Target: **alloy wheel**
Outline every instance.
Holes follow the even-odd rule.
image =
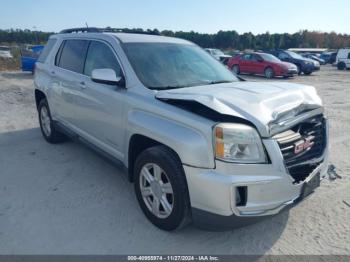
[[[47,108],[44,106],[42,106],[40,112],[41,125],[42,129],[45,134],[45,135],[49,137],[51,134],[51,121]]]
[[[172,212],[174,205],[174,195],[172,186],[170,181],[167,175],[161,167],[154,163],[148,163],[143,166],[140,172],[140,189],[143,200],[150,212],[154,215],[159,218],[165,218],[169,216]]]

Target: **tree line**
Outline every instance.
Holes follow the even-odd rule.
[[[202,47],[226,49],[236,49],[240,50],[249,49],[266,49],[279,48],[284,49],[300,47],[309,48],[325,48],[336,49],[350,46],[350,35],[346,34],[339,34],[334,32],[328,33],[316,31],[310,31],[304,30],[293,34],[285,33],[282,34],[278,33],[271,34],[268,32],[261,34],[252,34],[251,32],[240,34],[235,31],[220,31],[214,34],[200,33],[192,31],[188,32],[166,30],[160,31],[156,29],[149,29],[145,30],[140,28],[124,28],[123,31],[133,33],[144,33],[149,34],[169,36],[182,38],[193,42]],[[46,32],[16,29],[11,29],[7,30],[0,30],[0,43],[31,44],[41,44],[46,42],[48,38],[54,32]]]

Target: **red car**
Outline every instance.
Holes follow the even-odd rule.
[[[254,74],[263,75],[267,78],[272,78],[276,76],[291,77],[298,72],[297,68],[294,64],[282,61],[276,57],[270,54],[254,52],[255,53],[246,53],[230,59],[227,64],[228,68],[232,70],[236,74],[244,73],[249,74]]]

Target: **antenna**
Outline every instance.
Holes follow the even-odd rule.
[[[87,22],[85,22],[86,28],[89,28]]]

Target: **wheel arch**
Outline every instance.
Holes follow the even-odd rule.
[[[212,136],[212,127],[204,125],[204,124],[196,129],[194,129],[178,122],[155,115],[149,112],[137,111],[133,111],[128,116],[127,132],[126,136],[124,164],[129,170],[129,175],[133,173],[133,164],[138,154],[147,148],[157,145],[164,145],[175,153],[182,164],[192,166],[204,168],[213,168],[215,167],[213,147],[211,138]]]
[[[46,97],[45,93],[38,89],[35,89],[35,96],[36,108],[40,107],[39,106],[39,104],[42,99],[46,99]]]

